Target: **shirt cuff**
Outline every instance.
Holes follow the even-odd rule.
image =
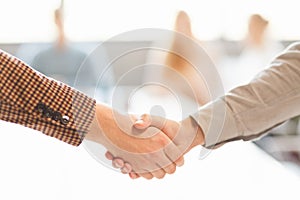
[[[49,136],[54,137],[69,144],[77,146],[81,143],[85,135],[89,130],[90,126],[95,115],[96,104],[95,100],[80,92],[64,84],[45,76],[34,70],[24,62],[0,50],[0,119],[18,124],[40,131]]]
[[[209,148],[214,148],[219,145],[227,142],[240,139],[240,132],[238,129],[236,121],[237,120],[224,99],[224,96],[212,102],[207,104],[199,109],[196,113],[192,114],[191,116],[197,123],[201,128],[203,132],[204,136],[204,147]]]

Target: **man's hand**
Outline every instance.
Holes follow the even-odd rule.
[[[170,138],[177,147],[182,154],[184,154],[191,150],[195,146],[204,144],[204,137],[201,129],[191,117],[187,118],[179,123],[174,121],[165,119],[160,117],[147,115],[143,115],[139,120],[135,121],[134,126],[139,129],[143,130],[150,127],[155,127],[159,129]],[[110,160],[112,160],[113,165],[117,168],[121,168],[123,173],[130,172],[129,174],[131,178],[138,178],[141,174],[131,171],[131,165],[123,160],[123,158],[115,158],[111,152],[107,152],[106,157]]]
[[[178,148],[170,139],[170,138],[158,129],[150,126],[147,131],[139,129],[133,126],[134,122],[129,116],[121,114],[104,105],[99,104],[96,108],[96,114],[91,126],[90,132],[86,135],[86,139],[99,143],[106,147],[114,157],[126,160],[130,164],[124,164],[128,170],[123,172],[129,173],[133,170],[142,177],[149,179],[154,177],[161,178],[167,173],[172,173],[176,170],[176,165],[179,166],[183,164],[182,152]],[[117,161],[114,165],[117,166]]]
[[[171,120],[165,119],[161,117],[155,116],[151,116],[147,114],[143,114],[141,118],[134,123],[134,127],[138,128],[139,129],[145,129],[149,127],[154,127],[159,129],[160,130],[169,137],[184,154],[191,150],[194,147],[198,145],[203,145],[204,143],[204,137],[201,129],[191,117],[189,117],[180,122],[178,122]]]

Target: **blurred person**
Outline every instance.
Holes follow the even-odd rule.
[[[90,60],[85,60],[87,55],[84,53],[76,49],[71,47],[65,35],[63,17],[63,10],[61,8],[54,10],[54,21],[56,26],[57,32],[57,39],[53,45],[49,48],[38,53],[34,58],[31,64],[35,69],[50,77],[67,84],[71,86],[74,86],[76,75],[79,69],[82,64],[89,65],[85,67],[86,71],[81,71],[85,77],[90,77],[86,79],[85,87],[91,86],[96,83],[95,71]]]
[[[269,22],[260,15],[254,14],[249,17],[247,34],[245,38],[241,44],[242,50],[238,57],[232,56],[224,56],[221,63],[218,67],[218,69],[223,80],[223,84],[226,92],[240,85],[246,84],[257,74],[267,66],[270,61],[284,48],[279,42],[275,41],[270,38],[269,28]]]
[[[174,27],[174,32],[172,36],[170,34],[170,41],[166,41],[169,46],[168,52],[162,51],[150,51],[147,62],[151,63],[155,63],[162,66],[159,68],[154,68],[146,71],[144,81],[157,82],[178,93],[182,97],[184,96],[187,101],[198,105],[203,105],[211,100],[207,85],[202,76],[199,66],[193,66],[190,61],[205,55],[195,55],[195,49],[186,43],[186,38],[193,40],[196,44],[203,45],[199,40],[195,38],[192,32],[191,22],[187,13],[183,11],[179,11],[176,17]],[[157,90],[157,86],[155,89],[147,91],[155,95],[160,96],[166,95],[166,90]],[[180,54],[176,54],[172,52],[179,52]],[[192,60],[187,60],[186,57],[188,57]]]
[[[248,24],[248,33],[246,37],[243,50],[239,57],[237,67],[241,68],[238,70],[241,74],[240,75],[236,74],[236,78],[240,79],[238,85],[243,84],[248,82],[258,73],[265,68],[272,58],[276,56],[284,47],[278,42],[271,39],[268,31],[269,23],[265,18],[258,14],[254,14],[250,16]]]
[[[196,101],[200,104],[198,105],[203,105],[210,101],[210,96],[205,82],[203,78],[191,63],[180,55],[176,55],[169,52],[165,60],[165,65],[173,69],[177,72],[181,74],[186,79],[190,86],[190,88],[183,88],[182,89],[180,85],[176,85],[176,81],[172,82],[178,87],[180,91],[188,96],[193,97],[193,95],[196,95]],[[180,11],[177,15],[174,28],[174,31],[178,32],[196,41],[200,46],[200,41],[193,36],[190,18],[186,12]],[[172,42],[171,51],[175,50],[179,50],[187,52],[193,55],[194,51],[190,49],[190,47],[181,42],[179,38],[178,39],[176,34]],[[172,77],[166,69],[163,73],[163,78],[172,81]]]

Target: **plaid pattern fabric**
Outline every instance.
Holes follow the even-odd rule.
[[[96,101],[70,87],[64,84],[51,79],[36,71],[18,59],[0,50],[0,119],[6,121],[19,124],[42,132],[47,135],[56,138],[72,145],[78,146],[82,141],[89,128],[95,113]],[[42,110],[40,109],[39,105],[43,105]]]

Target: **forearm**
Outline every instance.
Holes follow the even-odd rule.
[[[181,126],[182,126],[185,133],[183,134],[187,135],[191,135],[192,139],[192,142],[190,146],[188,147],[187,152],[191,149],[199,145],[204,145],[204,136],[203,131],[202,129],[192,117],[188,117],[181,122]],[[189,138],[184,138],[187,139]]]
[[[224,96],[205,106],[192,116],[196,120],[203,130],[205,141],[205,146],[210,147],[239,139],[248,140],[256,138],[265,133],[273,127],[281,123],[290,118],[300,114],[299,106],[300,100],[300,44],[290,48],[272,62],[269,68],[261,73],[252,81],[248,84],[234,89]]]
[[[111,122],[115,122],[113,119],[113,110],[109,107],[104,104],[97,103],[96,106],[96,110],[88,132],[85,137],[85,139],[104,145],[102,146],[107,146],[107,139],[104,133],[104,130],[102,130],[109,127],[100,127],[103,126],[107,126],[106,123],[110,124],[112,126]],[[101,124],[100,122],[101,120]]]
[[[2,102],[0,112],[0,119],[10,122],[16,123],[42,132],[47,135],[51,136],[68,143],[77,146],[81,143],[91,124],[95,111],[95,101],[87,96],[64,84],[56,81],[45,76],[34,70],[24,62],[0,50],[0,102]]]

